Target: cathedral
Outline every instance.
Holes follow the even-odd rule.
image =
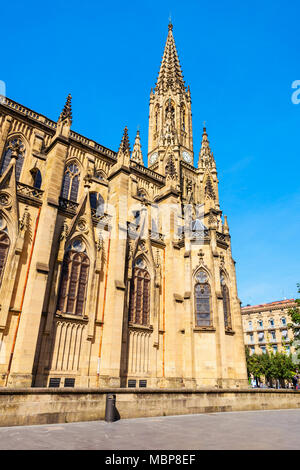
[[[237,292],[235,262],[232,257],[229,225],[220,208],[216,164],[204,126],[197,167],[194,166],[191,101],[191,91],[185,84],[170,22],[157,82],[150,95],[148,150],[148,166],[144,165],[139,130],[131,152],[127,128],[125,128],[118,151],[114,151],[72,130],[72,105],[70,94],[56,122],[4,96],[0,103],[0,386],[5,387],[71,387],[226,388],[247,387],[247,379],[240,302]]]

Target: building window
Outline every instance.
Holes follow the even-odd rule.
[[[278,350],[277,346],[275,344],[273,347],[273,353],[276,354]]]
[[[287,340],[288,338],[288,331],[286,330],[282,330],[282,340]]]
[[[263,342],[264,340],[264,333],[262,332],[258,334],[258,338],[259,342]]]
[[[290,354],[290,347],[288,344],[286,347],[285,345],[286,354]]]
[[[20,138],[15,138],[15,139],[8,141],[7,145],[6,145],[2,159],[1,165],[0,176],[4,173],[8,167],[11,161],[12,153],[16,156],[16,180],[19,181],[23,165],[25,154],[25,146]]]
[[[90,203],[92,211],[92,215],[96,216],[100,216],[104,214],[104,200],[100,193],[99,193],[94,192],[90,193]]]
[[[57,305],[57,310],[64,313],[83,316],[85,306],[89,267],[89,259],[87,255],[84,243],[79,240],[75,240],[69,248],[66,253],[63,261],[61,279]]]
[[[130,295],[129,322],[139,325],[148,326],[150,322],[150,275],[148,271],[145,263],[142,258],[138,258],[135,263],[132,281],[131,280]]]
[[[223,302],[224,320],[225,327],[226,329],[230,329],[232,328],[231,319],[230,298],[229,294],[229,290],[226,284],[225,278],[223,274],[221,273],[220,279],[221,283],[221,290],[223,298]]]
[[[254,336],[252,332],[249,336],[249,340],[252,344],[254,341]]]
[[[5,222],[3,221],[5,220],[0,217],[0,284],[1,286],[2,277],[7,259],[10,243],[9,238],[7,234],[4,230],[6,226]]]
[[[101,171],[97,170],[95,170],[94,173],[94,178],[95,178],[100,181],[105,181],[106,179],[104,175]]]
[[[276,340],[276,332],[274,331],[269,332],[271,333],[272,340]]]
[[[251,346],[250,349],[250,355],[254,354],[255,352],[255,346]]]
[[[258,322],[258,329],[262,329],[263,327],[263,321],[262,320],[258,320],[257,324]]]
[[[285,327],[286,323],[286,319],[287,318],[283,317],[281,319],[282,326],[283,324]]]
[[[62,188],[61,195],[64,198],[72,201],[77,202],[78,191],[79,189],[79,184],[80,174],[79,169],[76,164],[71,163],[73,164],[68,165],[65,171]]]
[[[202,270],[197,272],[195,277],[196,283],[194,288],[195,304],[195,318],[196,326],[202,327],[211,325],[211,292],[207,274],[205,271]]]
[[[266,347],[265,346],[261,346],[260,348],[262,352],[262,353],[266,353]]]
[[[252,321],[249,321],[248,324],[248,330],[252,330],[253,328]]]
[[[41,188],[42,180],[41,173],[39,169],[35,168],[31,170],[31,173],[33,181],[33,187],[39,189]]]
[[[274,325],[274,319],[269,319],[269,324],[272,328]]]

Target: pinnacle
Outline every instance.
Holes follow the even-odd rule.
[[[204,124],[202,138],[200,153],[201,157],[203,154],[207,154],[207,155],[211,154],[211,149],[210,149],[208,137],[206,129],[205,122]]]
[[[61,120],[65,120],[65,119],[69,118],[71,123],[72,123],[72,108],[71,103],[72,97],[70,93],[67,97],[67,99],[62,112],[61,111],[60,118]]]
[[[213,154],[210,148],[205,122],[204,121],[201,146],[199,154],[198,168],[202,167],[204,163],[205,162],[210,162],[210,165],[216,166],[215,165]]]
[[[123,152],[124,153],[128,150],[130,153],[130,145],[129,141],[127,125],[124,129],[123,136],[120,144],[119,151]]]
[[[140,133],[138,129],[137,132],[134,144],[131,160],[136,162],[140,164],[143,164],[143,158],[141,149],[140,134]]]

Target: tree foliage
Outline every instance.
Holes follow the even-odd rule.
[[[275,355],[272,351],[271,353],[268,352],[260,354],[254,354],[250,355],[247,346],[246,348],[246,356],[248,377],[254,376],[258,383],[264,376],[266,382],[272,383],[273,380],[286,381],[291,381],[297,367],[296,364],[293,363],[291,355],[287,355],[283,353],[276,352]]]

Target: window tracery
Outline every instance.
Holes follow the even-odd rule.
[[[230,299],[228,286],[227,286],[224,274],[222,272],[220,277],[221,285],[221,290],[223,298],[223,302],[224,320],[225,328],[227,329],[232,329],[231,316]]]
[[[138,258],[134,265],[133,277],[131,282],[130,297],[129,318],[129,322],[138,325],[148,326],[150,322],[150,275],[147,268],[146,264],[142,258]]]
[[[77,165],[73,163],[71,163],[66,167],[63,182],[61,194],[62,197],[68,200],[70,200],[74,202],[77,202],[78,192],[79,189],[80,173],[79,169]]]
[[[9,165],[12,157],[16,158],[16,177],[17,181],[19,181],[24,161],[25,153],[25,146],[20,138],[15,138],[8,141],[5,148],[1,163],[1,167],[0,174],[1,175],[5,172]]]
[[[57,305],[57,309],[59,312],[82,316],[84,313],[87,287],[90,262],[86,252],[85,244],[80,240],[77,239],[70,245],[65,254],[63,262],[60,286]]]
[[[203,270],[199,270],[195,276],[196,282],[194,289],[195,303],[195,316],[196,326],[202,327],[211,325],[211,291],[209,283],[208,274]]]

